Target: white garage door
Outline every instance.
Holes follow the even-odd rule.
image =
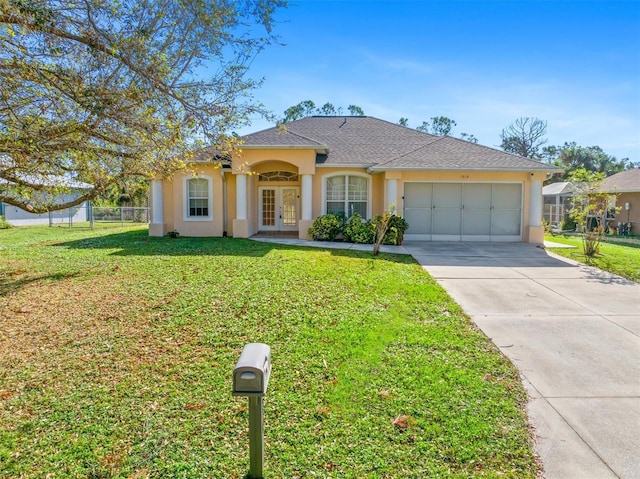
[[[405,237],[410,240],[457,241],[521,241],[522,209],[522,183],[454,183],[404,182],[404,216],[409,225]]]

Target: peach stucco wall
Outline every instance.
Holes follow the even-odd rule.
[[[284,149],[280,150],[277,149],[273,150],[243,150],[234,157],[232,163],[233,173],[252,171],[259,171],[265,167],[261,163],[274,162],[286,163],[296,167],[299,174],[314,174],[316,169],[315,159],[317,154],[314,150]]]
[[[171,178],[163,181],[163,195],[164,223],[166,231],[178,231],[181,236],[222,236],[223,232],[223,182],[220,168],[214,165],[195,165],[191,168],[177,173]],[[192,221],[185,219],[184,206],[185,193],[184,188],[184,179],[195,176],[205,176],[210,178],[213,184],[213,211],[211,219],[200,221]]]
[[[616,227],[617,223],[621,222],[625,223],[630,222],[632,223],[632,233],[636,235],[640,234],[640,192],[633,193],[621,193],[617,195],[616,204],[618,211],[616,214],[616,218],[614,227]],[[630,210],[625,209],[625,203],[630,203]]]

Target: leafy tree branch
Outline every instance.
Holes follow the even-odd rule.
[[[262,81],[246,78],[248,64],[260,51],[278,40],[272,33],[275,10],[287,6],[284,0],[249,0],[241,2],[176,2],[172,0],[47,0],[0,0],[0,200],[36,212],[69,207],[70,203],[54,205],[52,179],[58,175],[95,185],[75,202],[93,198],[112,184],[127,176],[168,174],[182,166],[194,149],[206,143],[223,152],[231,152],[238,142],[229,132],[249,122],[250,115],[269,115],[263,106],[255,101],[251,93]]]

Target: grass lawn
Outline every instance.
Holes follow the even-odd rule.
[[[549,248],[552,252],[579,262],[585,263],[626,278],[633,281],[640,283],[640,246],[635,244],[618,244],[602,242],[600,248],[600,254],[592,258],[587,258],[583,253],[581,237],[577,236],[553,235],[546,235],[545,239],[549,241],[576,246],[576,249],[558,248]]]
[[[248,471],[248,400],[231,396],[231,373],[245,343],[262,342],[271,345],[273,369],[265,402],[265,476],[269,478],[340,478],[537,477],[538,471],[524,409],[526,399],[516,370],[432,279],[408,256],[291,247],[229,238],[150,238],[142,228],[91,231],[62,228],[35,227],[0,230],[0,478],[242,478]]]

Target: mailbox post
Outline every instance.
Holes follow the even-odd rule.
[[[264,425],[263,398],[266,392],[271,369],[270,349],[268,345],[260,343],[248,343],[244,348],[234,369],[232,396],[247,396],[249,403],[249,430],[250,462],[249,477],[254,478],[263,478],[264,448]]]

